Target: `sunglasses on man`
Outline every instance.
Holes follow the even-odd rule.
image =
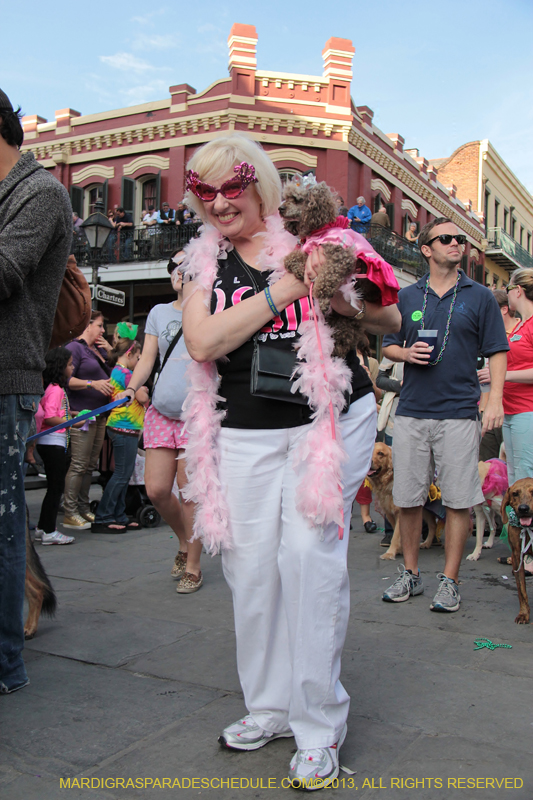
[[[425,244],[428,246],[438,239],[442,245],[447,245],[451,244],[454,238],[458,245],[464,245],[466,242],[466,235],[462,234],[453,235],[449,234],[440,234],[429,241]]]
[[[219,189],[200,180],[198,173],[192,170],[187,171],[186,189],[191,191],[200,199],[205,202],[213,202],[219,193],[228,200],[233,200],[239,197],[245,190],[250,183],[256,183],[258,179],[255,175],[255,168],[243,161],[242,163],[234,167],[234,171],[238,173],[235,177],[228,180],[223,183]]]

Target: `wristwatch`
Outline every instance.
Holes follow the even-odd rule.
[[[361,309],[354,315],[354,319],[355,319],[359,320],[363,318],[366,312],[366,304],[364,298],[361,302]]]

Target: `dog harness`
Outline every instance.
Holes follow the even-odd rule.
[[[329,223],[305,237],[300,238],[297,247],[309,255],[316,247],[326,244],[340,245],[344,248],[352,250],[354,258],[363,260],[367,267],[366,278],[379,287],[381,293],[383,306],[392,305],[398,302],[399,285],[394,274],[393,268],[376,252],[368,241],[360,234],[352,230],[349,226],[349,219],[339,215],[334,222]],[[353,283],[353,277],[349,276],[349,282]]]

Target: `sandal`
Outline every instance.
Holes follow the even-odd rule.
[[[116,534],[122,534],[127,532],[127,527],[124,525],[119,525],[116,523],[91,523],[91,533]]]

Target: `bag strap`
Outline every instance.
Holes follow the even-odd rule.
[[[157,374],[153,383],[152,390],[152,397],[161,374],[168,360],[174,349],[181,337],[183,333],[183,326],[177,333],[173,338],[166,352],[161,366]]]
[[[159,377],[163,370],[174,349],[181,337],[183,333],[183,327],[181,327],[177,334],[173,338],[166,352],[164,357],[163,362],[159,371]]]

